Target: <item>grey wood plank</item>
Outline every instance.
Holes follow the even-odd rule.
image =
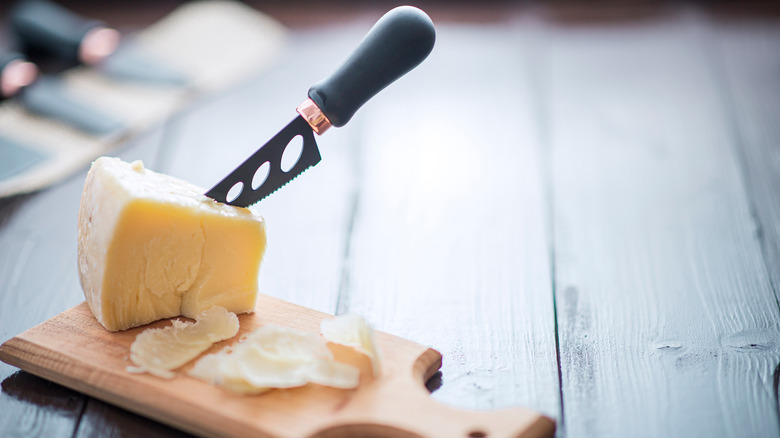
[[[76,226],[80,197],[87,168],[84,171],[67,179],[58,185],[35,194],[5,200],[0,208],[0,342],[4,342],[19,333],[81,302],[84,298],[79,282],[76,259]],[[86,399],[82,395],[28,374],[6,364],[0,362],[0,378],[3,382],[0,397],[0,436],[72,436]],[[116,152],[124,158],[137,157],[153,160],[159,143],[159,130],[134,140]]]
[[[728,111],[722,104],[721,90],[707,60],[706,22],[690,11],[660,20],[600,26],[550,26],[549,103],[554,221],[556,302],[559,330],[566,434],[573,437],[648,436],[710,436],[751,437],[776,436],[780,433],[773,373],[780,359],[778,344],[780,315],[762,255],[741,174],[736,146],[728,129]]]
[[[723,74],[718,76],[721,86],[725,91],[725,105],[730,111],[734,140],[741,148],[745,175],[754,213],[759,226],[756,231],[765,256],[767,266],[777,297],[780,289],[780,73],[780,18],[754,18],[743,20],[730,20],[720,17],[710,28],[714,42],[711,52],[713,67]]]
[[[174,124],[175,134],[165,147],[170,149],[163,171],[208,188],[213,186],[280,130],[296,116],[295,108],[303,101],[310,86],[328,74],[359,42],[368,27],[348,23],[338,27],[331,26],[293,33],[283,59],[272,69],[255,80],[208,102],[192,111]],[[356,145],[352,125],[342,129],[332,129],[317,139],[322,157],[321,163],[311,168],[282,189],[251,208],[266,218],[268,229],[268,246],[260,275],[260,292],[325,312],[334,313],[341,280],[343,254],[352,206],[354,175],[349,158]]]
[[[149,419],[137,415],[98,400],[90,398],[87,403],[87,407],[81,419],[74,437],[116,438],[121,437],[141,437],[145,438],[166,437],[190,437],[191,435]]]
[[[525,26],[507,23],[493,26],[475,25],[439,25],[434,53],[415,71],[384,91],[358,113],[352,123],[360,125],[360,188],[347,261],[347,287],[342,291],[340,311],[362,314],[377,328],[434,347],[443,353],[442,385],[432,396],[443,403],[469,409],[489,409],[521,405],[559,418],[559,395],[551,278],[542,158],[538,136],[538,120],[532,110],[533,91],[529,86],[535,40]]]
[[[26,437],[31,436],[68,437],[72,436],[74,428],[78,421],[85,404],[85,396],[56,384],[3,364],[0,373],[2,393],[0,395],[0,434],[4,437]]]

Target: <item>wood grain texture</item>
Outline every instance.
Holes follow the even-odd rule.
[[[85,405],[85,396],[77,392],[2,363],[3,372],[2,379],[2,396],[0,396],[0,431],[4,437],[48,436],[53,437],[71,437]],[[4,372],[8,369],[12,370],[10,376]]]
[[[706,59],[707,43],[704,19],[689,12],[662,19],[603,27],[548,26],[550,49],[548,97],[552,163],[556,286],[566,434],[573,437],[648,436],[777,436],[780,430],[772,375],[780,359],[777,340],[780,334],[780,315],[761,251],[739,162],[720,88]]]
[[[83,300],[83,293],[79,284],[75,250],[78,207],[86,169],[81,173],[48,190],[9,200],[0,207],[0,301],[0,340],[4,341],[42,321],[47,319]],[[85,397],[58,385],[42,381],[5,364],[0,364],[0,378],[3,382],[0,397],[0,436],[72,436],[85,405]],[[159,144],[161,131],[155,130],[141,137],[118,152],[122,157],[131,149],[132,155],[152,162]]]
[[[730,22],[719,21],[710,26],[711,50],[713,71],[718,73],[719,85],[725,91],[724,104],[729,110],[733,138],[741,153],[751,206],[757,225],[756,232],[766,260],[766,265],[774,286],[776,296],[780,297],[780,205],[780,197],[777,192],[780,185],[780,122],[780,78],[777,74],[780,68],[780,18]]]
[[[554,422],[534,412],[520,408],[505,411],[479,412],[456,411],[431,400],[422,383],[441,366],[441,355],[432,349],[380,332],[376,333],[377,343],[384,356],[382,372],[378,377],[365,379],[356,390],[341,390],[314,385],[251,396],[236,395],[186,375],[193,363],[183,366],[172,380],[160,379],[151,375],[127,373],[130,346],[137,334],[149,327],[160,327],[170,324],[167,320],[116,333],[107,332],[95,319],[85,302],[23,333],[0,346],[0,359],[35,374],[122,407],[199,435],[208,436],[316,437],[321,436],[360,436],[380,432],[385,436],[472,436],[476,432],[494,437],[515,437],[534,438],[554,435]],[[235,338],[216,344],[207,352],[215,352],[260,326],[276,325],[318,334],[320,321],[328,315],[267,296],[260,296],[256,313],[239,316],[241,327]]]
[[[559,394],[554,331],[554,319],[541,157],[536,118],[532,111],[533,91],[529,88],[532,39],[523,26],[513,23],[491,26],[437,27],[437,47],[420,67],[369,102],[350,123],[362,134],[359,153],[360,185],[347,262],[347,287],[342,291],[340,312],[351,311],[368,317],[377,327],[440,349],[444,356],[441,387],[433,394],[437,400],[461,407],[482,409],[522,405],[554,417],[559,417]]]
[[[89,397],[83,414],[80,419],[74,437],[83,438],[108,438],[133,437],[156,438],[180,438],[193,436],[188,433],[171,427],[150,419],[94,398]]]

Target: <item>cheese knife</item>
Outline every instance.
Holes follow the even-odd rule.
[[[72,97],[58,77],[53,75],[40,74],[37,66],[26,59],[22,54],[0,49],[0,102],[13,98],[29,112],[41,116],[54,119],[74,127],[89,134],[102,136],[111,134],[118,131],[124,125],[121,121],[91,106]],[[0,159],[6,158],[0,155]]]
[[[334,73],[311,87],[308,92],[308,98],[295,110],[300,114],[270,140],[226,177],[207,192],[206,196],[231,205],[247,207],[265,198],[320,161],[321,157],[313,133],[321,135],[331,126],[340,127],[345,125],[360,107],[380,91],[421,63],[433,49],[435,38],[435,29],[429,17],[420,9],[410,6],[402,6],[393,9],[380,18],[355,50]],[[288,169],[282,168],[282,156],[287,148],[297,136],[302,137],[303,148],[297,161]]]
[[[44,0],[23,0],[16,4],[10,13],[10,26],[20,48],[32,59],[42,65],[46,63],[55,64],[59,70],[81,64],[93,67],[106,76],[122,81],[135,81],[153,85],[172,86],[186,86],[189,80],[184,74],[141,53],[116,30],[107,26],[101,21],[82,17],[54,3]]]

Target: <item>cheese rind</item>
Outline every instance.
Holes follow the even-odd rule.
[[[202,195],[203,189],[178,179],[145,169],[140,162],[126,163],[116,158],[102,157],[94,162],[87,176],[80,206],[78,225],[78,256],[80,280],[88,303],[97,320],[111,332],[145,324],[159,319],[182,315],[193,318],[199,313],[213,306],[221,306],[234,313],[242,313],[254,310],[257,290],[257,276],[266,245],[265,221],[247,209],[219,203]]]

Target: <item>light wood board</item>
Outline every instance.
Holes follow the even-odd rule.
[[[423,384],[441,365],[441,355],[433,349],[381,332],[377,332],[377,339],[384,356],[382,373],[376,378],[364,378],[356,390],[340,390],[313,385],[252,396],[235,395],[186,375],[191,363],[178,370],[175,379],[165,380],[150,375],[128,373],[129,348],[138,333],[147,328],[168,325],[168,320],[121,332],[110,333],[97,323],[86,303],[82,303],[0,345],[0,359],[29,372],[175,427],[203,436],[321,437],[334,436],[540,437],[553,435],[555,428],[553,421],[532,411],[520,408],[489,412],[469,412],[447,407],[431,400]],[[267,296],[261,296],[255,314],[240,315],[241,330],[235,338],[216,344],[209,352],[215,351],[257,327],[272,324],[317,333],[321,320],[331,316]]]

